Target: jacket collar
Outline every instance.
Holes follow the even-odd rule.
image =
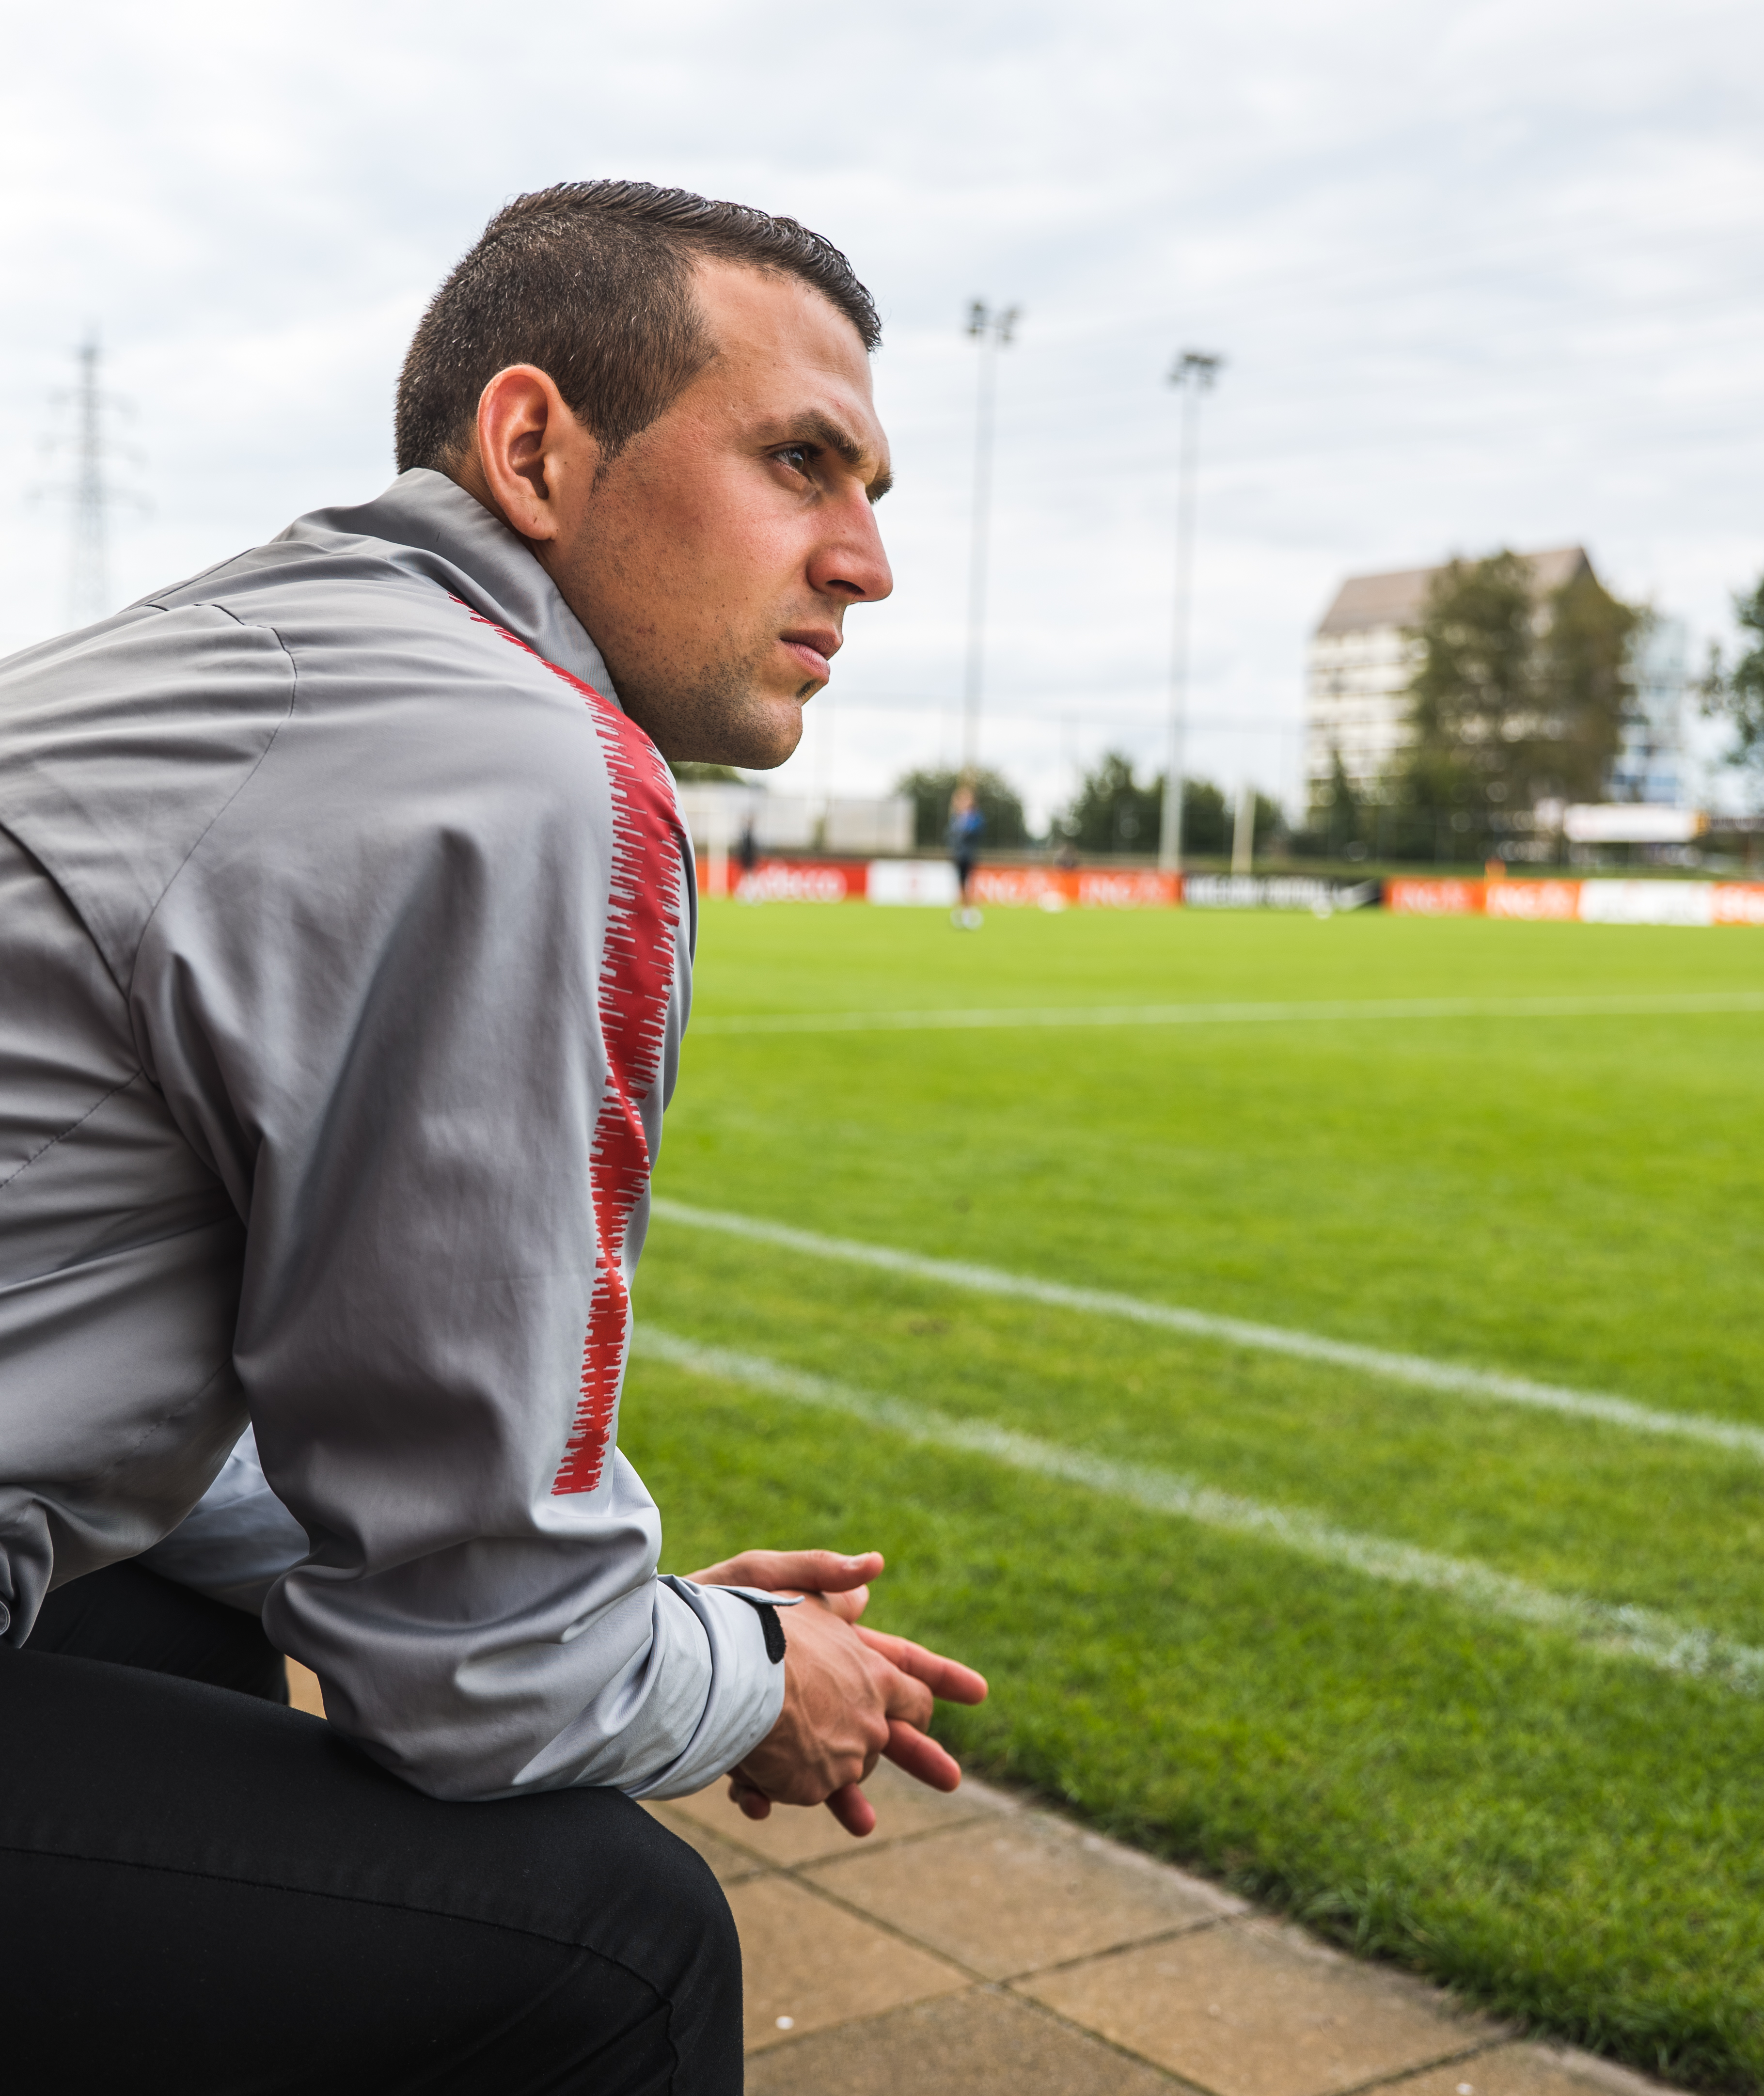
[[[363,504],[320,509],[299,519],[278,535],[279,539],[315,544],[340,552],[345,541],[369,541],[395,566],[438,584],[528,644],[547,662],[570,672],[617,704],[617,695],[600,651],[522,539],[446,475],[426,468],[403,472],[382,495]]]

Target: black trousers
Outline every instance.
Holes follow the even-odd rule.
[[[443,1804],[418,1793],[353,1749],[321,1721],[282,1706],[281,1665],[255,1622],[129,1565],[82,1579],[51,1596],[24,1649],[0,1645],[0,2076],[10,2090],[203,2096],[312,2090],[328,2096],[586,2092],[606,2096],[738,2096],[741,2085],[740,1952],[726,1900],[698,1855],[620,1793],[589,1789],[479,1805]]]

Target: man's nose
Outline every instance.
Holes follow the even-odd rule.
[[[830,534],[810,564],[809,580],[817,590],[845,597],[852,601],[879,601],[893,593],[893,580],[873,509],[862,495],[841,511],[839,530]]]

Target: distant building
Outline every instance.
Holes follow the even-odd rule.
[[[1423,617],[1430,584],[1440,569],[1434,567],[1347,578],[1315,632],[1309,650],[1305,756],[1308,799],[1316,806],[1332,778],[1338,751],[1347,777],[1358,792],[1366,792],[1386,771],[1408,739],[1407,687],[1417,660],[1417,647],[1408,634]],[[1526,555],[1539,596],[1593,571],[1584,549],[1573,546]]]
[[[1635,698],[1623,725],[1623,742],[1612,767],[1609,796],[1613,801],[1679,806],[1683,786],[1683,714],[1688,680],[1688,632],[1683,620],[1657,615],[1645,629],[1631,660]]]

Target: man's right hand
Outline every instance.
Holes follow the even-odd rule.
[[[880,1553],[843,1558],[828,1552],[750,1552],[693,1576],[702,1583],[741,1584],[806,1596],[800,1605],[779,1613],[786,1638],[785,1703],[768,1736],[731,1773],[731,1794],[750,1818],[766,1817],[773,1801],[810,1805],[825,1802],[853,1835],[866,1835],[875,1825],[874,1811],[859,1787],[884,1754],[932,1788],[953,1791],[960,1783],[959,1766],[926,1732],[935,1696],[972,1705],[985,1699],[988,1684],[976,1672],[907,1640],[864,1629],[856,1621],[868,1600],[868,1582],[884,1569]]]

